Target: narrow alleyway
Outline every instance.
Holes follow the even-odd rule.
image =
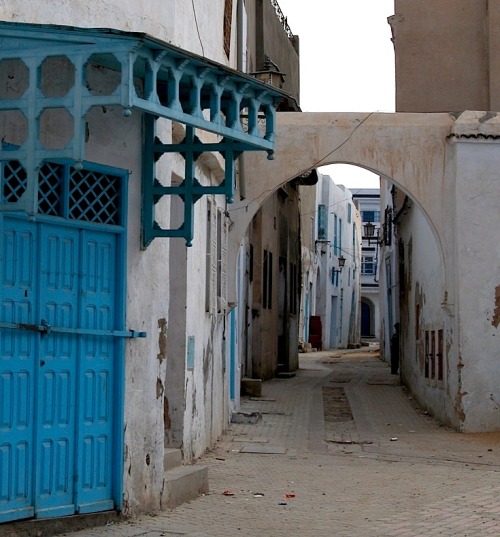
[[[72,534],[76,537],[147,537],[296,536],[340,537],[411,536],[476,536],[500,534],[500,448],[499,435],[461,435],[442,427],[417,406],[385,364],[379,360],[377,347],[373,346],[361,351],[336,351],[302,354],[300,370],[294,378],[272,380],[265,383],[262,398],[245,398],[241,410],[261,412],[262,418],[257,424],[234,424],[212,452],[207,454],[204,461],[209,467],[210,493],[174,510]]]

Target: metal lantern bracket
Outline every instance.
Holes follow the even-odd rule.
[[[238,155],[245,151],[266,151],[271,159],[274,150],[276,106],[286,93],[252,77],[168,44],[144,34],[105,29],[84,29],[51,25],[40,25],[1,22],[0,27],[0,62],[18,62],[26,74],[26,88],[18,96],[0,98],[0,112],[21,114],[26,125],[27,137],[23,143],[0,152],[0,161],[18,160],[27,175],[27,189],[15,204],[0,200],[0,210],[36,214],[38,199],[38,171],[44,160],[71,158],[77,168],[85,159],[86,114],[95,106],[121,106],[125,116],[130,116],[135,109],[144,112],[145,136],[143,164],[142,211],[143,245],[147,246],[156,237],[184,237],[189,245],[193,237],[193,205],[201,195],[217,193],[225,194],[231,203],[234,190],[234,163]],[[71,116],[73,127],[70,139],[63,148],[43,147],[40,126],[44,111],[60,108]],[[45,61],[63,57],[72,67],[74,83],[63,95],[45,95],[40,80]],[[202,151],[217,151],[223,155],[226,165],[224,182],[218,186],[202,186],[194,176],[195,161]],[[159,154],[179,151],[185,158],[185,176],[183,184],[177,187],[161,187],[155,177],[155,161]],[[154,205],[162,195],[180,195],[186,205],[183,224],[178,230],[161,230],[154,218]],[[186,138],[182,144],[164,145],[156,141],[156,118],[164,118],[184,124],[186,128]],[[117,74],[117,86],[107,94],[89,89],[87,74],[88,65]],[[201,144],[194,135],[195,128],[216,134],[220,140],[215,144]]]

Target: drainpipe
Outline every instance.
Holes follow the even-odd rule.
[[[243,41],[243,36],[245,35],[244,26],[244,19],[243,15],[245,7],[244,4],[244,0],[238,0],[237,3],[237,71],[243,71],[243,56],[245,52],[246,45]],[[238,159],[238,169],[239,183],[240,199],[245,199],[246,197],[244,161],[244,151]]]
[[[243,43],[244,27],[243,29],[244,20],[243,16],[244,8],[244,0],[238,0],[237,3],[237,70],[242,72],[243,68],[243,56],[245,43]]]

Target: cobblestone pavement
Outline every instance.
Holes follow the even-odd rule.
[[[500,435],[462,435],[442,427],[417,407],[387,366],[378,359],[375,346],[366,351],[301,354],[301,368],[295,377],[264,382],[262,399],[245,398],[241,410],[262,412],[262,420],[255,424],[233,424],[227,433],[202,462],[209,466],[210,493],[178,508],[112,525],[70,534],[74,537],[149,537],[294,536],[343,537],[422,536],[476,536],[500,535]],[[223,495],[227,489],[235,495]]]

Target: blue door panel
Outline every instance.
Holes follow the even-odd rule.
[[[75,512],[74,491],[75,470],[76,388],[76,365],[78,361],[77,336],[70,334],[50,333],[39,337],[39,379],[38,388],[42,411],[38,415],[37,441],[38,449],[37,459],[43,463],[37,466],[36,512],[38,517],[63,515]],[[41,245],[40,266],[40,319],[55,327],[78,328],[78,304],[79,230],[74,228],[41,224],[39,240]]]
[[[16,330],[1,330],[0,335],[0,521],[32,516],[34,512],[33,491],[33,456],[34,416],[33,412],[35,379],[34,352],[36,333]],[[0,306],[0,322],[33,324],[36,292],[35,263],[37,252],[37,244],[34,227],[28,223],[14,222],[3,216],[0,239],[0,252],[2,259],[0,266],[1,301]]]
[[[78,444],[82,447],[79,453],[78,472],[80,478],[77,484],[77,508],[80,513],[110,509],[113,502],[112,457],[113,415],[112,411],[114,386],[113,384],[116,347],[116,339],[110,336],[89,336],[81,339],[80,383],[82,387],[81,412],[79,419],[79,435]],[[81,247],[83,266],[81,288],[81,310],[82,318],[79,324],[84,328],[110,330],[114,329],[116,316],[115,305],[115,281],[117,253],[116,236],[101,232],[94,232],[83,230],[81,238]]]
[[[113,469],[117,467],[113,461],[115,424],[113,420],[113,401],[116,352],[120,348],[114,337],[2,328],[0,332],[0,522],[34,516],[41,518],[111,509],[115,507]],[[29,222],[4,216],[0,240],[0,280],[1,286],[0,321],[32,325],[49,324],[52,328],[117,329],[116,282],[118,239],[113,232],[81,230],[75,227]]]

